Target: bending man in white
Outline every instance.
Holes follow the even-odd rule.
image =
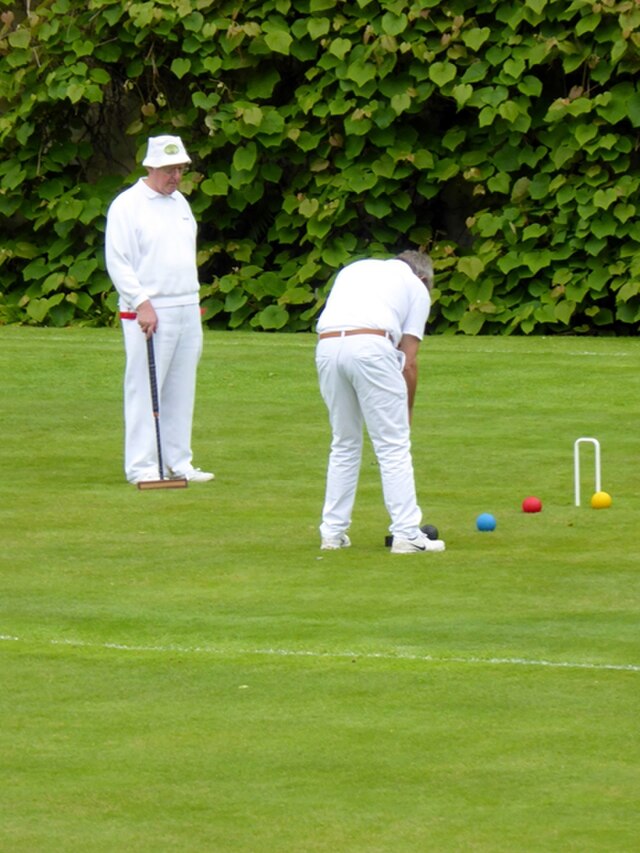
[[[339,272],[317,325],[318,339],[316,361],[321,393],[328,409],[332,432],[325,498],[320,528],[322,549],[329,551],[351,545],[347,532],[350,525],[361,461],[364,423],[371,440],[380,468],[385,504],[391,519],[389,530],[393,536],[392,552],[401,554],[445,550],[443,540],[430,540],[420,529],[422,514],[417,502],[410,442],[410,425],[418,373],[417,355],[430,310],[433,269],[429,256],[415,251],[407,251],[390,260],[365,259],[350,264]]]

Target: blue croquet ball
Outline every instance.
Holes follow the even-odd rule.
[[[482,532],[490,532],[495,530],[497,523],[495,517],[490,513],[481,513],[476,520],[477,529]]]

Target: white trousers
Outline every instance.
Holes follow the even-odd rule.
[[[186,474],[192,467],[191,439],[197,368],[201,353],[203,337],[199,304],[174,307],[156,308],[158,326],[153,338],[159,401],[161,445],[164,467],[164,476],[171,472],[177,475]],[[123,319],[122,323],[126,357],[124,384],[125,448],[125,473],[128,481],[133,482],[149,476],[158,477],[159,473],[155,423],[153,415],[146,338],[135,319]]]
[[[402,372],[402,355],[387,338],[371,335],[326,338],[317,343],[316,362],[321,393],[328,409],[332,433],[324,504],[320,532],[323,538],[338,536],[349,528],[357,487],[363,447],[363,423],[366,427],[379,464],[385,505],[391,520],[389,530],[394,536],[411,537],[417,534],[423,516],[417,503],[411,452],[407,389]]]

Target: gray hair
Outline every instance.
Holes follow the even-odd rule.
[[[431,258],[428,254],[412,250],[406,250],[396,256],[398,260],[405,262],[411,269],[417,277],[421,279],[430,292],[433,286],[433,266]]]

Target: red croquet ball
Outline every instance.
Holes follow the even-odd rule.
[[[534,513],[542,511],[542,503],[538,497],[531,496],[524,499],[522,503],[522,507],[523,511],[529,513]]]

